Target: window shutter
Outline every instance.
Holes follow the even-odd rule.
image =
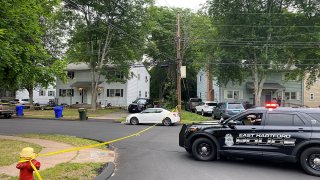
[[[224,90],[224,99],[227,99],[227,90]]]
[[[63,90],[59,89],[59,96],[62,96],[62,91]]]
[[[239,92],[239,99],[243,99],[243,91],[241,89]]]
[[[74,89],[71,89],[71,95],[73,98],[74,94]]]
[[[123,89],[121,89],[121,97],[123,97]]]
[[[297,100],[300,100],[301,99],[300,96],[301,93],[300,92],[296,92]]]
[[[110,92],[108,88],[107,91],[107,97],[110,97]]]

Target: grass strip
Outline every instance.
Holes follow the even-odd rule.
[[[26,142],[22,141],[13,140],[1,139],[0,142],[0,167],[10,165],[14,163],[17,163],[19,159],[19,154],[22,149],[26,147],[33,147],[36,153],[40,152],[42,149],[42,147],[36,144]]]

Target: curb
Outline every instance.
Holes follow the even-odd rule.
[[[105,167],[102,171],[98,176],[93,179],[96,180],[106,180],[110,178],[112,176],[115,169],[115,167],[114,163],[107,163]]]

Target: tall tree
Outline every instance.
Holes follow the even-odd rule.
[[[0,81],[4,82],[9,88],[17,89],[18,88],[27,88],[31,105],[33,101],[33,91],[36,86],[46,87],[50,84],[55,82],[55,75],[62,75],[61,66],[63,66],[63,61],[56,61],[52,57],[47,49],[43,39],[45,32],[45,30],[40,22],[42,18],[49,19],[54,12],[54,7],[59,4],[58,0],[50,1],[52,0],[32,0],[28,1],[16,0],[8,2],[3,0],[0,4],[0,10],[1,16],[4,20],[0,22],[0,26],[4,29],[5,33],[0,41],[1,46],[0,55],[1,64],[0,70],[1,76]]]
[[[254,98],[256,105],[261,105],[260,98],[267,73],[287,69],[294,64],[295,54],[296,48],[302,48],[303,45],[298,44],[297,39],[291,37],[298,37],[302,34],[310,32],[310,27],[314,24],[308,20],[306,16],[299,16],[301,12],[289,12],[295,6],[298,1],[292,0],[281,1],[271,0],[234,1],[222,0],[210,0],[208,3],[208,11],[212,18],[213,24],[216,28],[218,33],[217,39],[211,42],[218,45],[218,50],[215,54],[215,58],[219,60],[218,69],[218,83],[225,84],[230,81],[241,83],[246,77],[252,77],[254,84]]]
[[[73,1],[65,1],[66,14],[71,15],[72,29],[71,35],[72,37],[69,44],[68,56],[71,61],[76,62],[84,62],[88,63],[91,69],[91,92],[92,96],[91,103],[91,108],[96,109],[98,85],[100,80],[103,76],[107,78],[108,82],[115,81],[123,81],[124,79],[115,78],[115,73],[110,73],[110,71],[122,73],[127,78],[129,78],[128,73],[130,64],[136,60],[140,60],[142,56],[142,49],[146,35],[144,30],[145,22],[145,15],[146,9],[151,1],[141,0],[134,0],[130,1],[124,0],[113,1],[107,0],[75,0]]]

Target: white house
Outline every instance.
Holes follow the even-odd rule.
[[[124,83],[107,83],[105,78],[101,76],[99,81],[97,103],[102,105],[106,105],[109,103],[114,106],[127,106],[133,101],[137,98],[149,98],[150,94],[150,75],[145,67],[141,64],[137,64],[130,67],[130,72],[129,70],[130,78]],[[58,104],[91,104],[91,72],[90,68],[87,64],[83,63],[77,64],[69,64],[66,69],[68,74],[68,82],[64,83],[59,79],[57,79],[56,91],[57,93],[56,99]]]
[[[51,101],[54,101],[56,96],[56,88],[55,90],[54,86],[50,85],[47,89],[40,87],[36,87],[33,91],[33,99],[34,103],[44,104],[48,104],[50,100]],[[20,90],[16,91],[16,95],[15,98],[18,99],[29,99],[29,92],[25,89]]]

